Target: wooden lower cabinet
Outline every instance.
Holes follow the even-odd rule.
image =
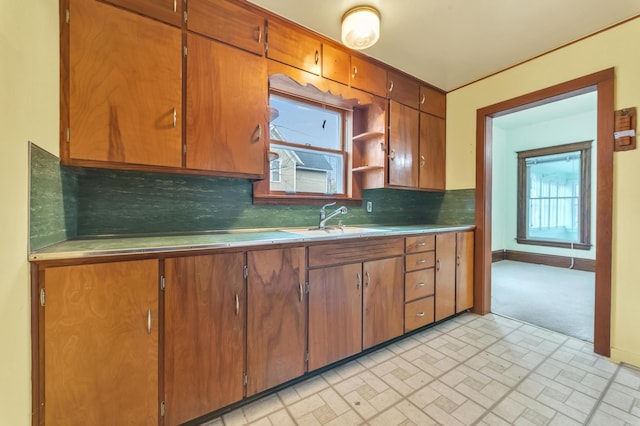
[[[456,313],[473,308],[474,279],[473,281],[474,261],[474,231],[457,232],[456,257]]]
[[[243,390],[246,299],[244,273],[244,253],[231,253],[173,258],[165,260],[165,328],[164,355],[165,425],[177,425],[243,399]]]
[[[473,305],[474,231],[442,233],[436,235],[436,260],[435,283],[435,320],[438,321],[465,310],[470,309]]]
[[[403,314],[404,292],[402,276],[403,270],[402,256],[388,259],[366,262],[363,265],[364,288],[363,297],[363,317],[362,321],[363,333],[363,349],[367,349],[381,343],[399,336],[403,333]]]
[[[282,249],[251,251],[247,254],[248,275],[247,282],[247,377],[246,394],[250,396],[305,374],[306,324],[305,247]]]
[[[309,353],[308,370],[311,371],[360,352],[362,348],[362,267],[361,263],[329,267],[309,271],[309,318],[308,347]]]
[[[455,270],[456,242],[456,233],[448,233],[436,234],[436,248],[435,252],[436,256],[435,277],[435,322],[455,314],[455,299],[456,291]]]
[[[403,268],[402,257],[392,258],[309,270],[309,358],[308,369],[311,371],[360,352],[373,346],[401,335],[403,331],[403,312],[404,294],[402,274]]]
[[[40,346],[40,358],[42,364],[40,422],[52,425],[158,425],[159,414],[158,395],[159,297],[158,260],[139,260],[46,268],[40,278],[45,306],[40,308],[40,334],[44,341]]]

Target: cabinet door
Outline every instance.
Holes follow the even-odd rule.
[[[363,303],[363,350],[401,335],[403,331],[404,305],[403,270],[403,261],[402,257],[380,260],[363,263],[364,286]]]
[[[264,52],[264,17],[227,0],[189,0],[188,4],[189,14],[187,25],[188,29],[224,42],[262,56]]]
[[[346,51],[340,50],[325,43],[322,50],[322,76],[326,78],[331,79],[343,84],[348,85],[349,81],[350,56]]]
[[[456,313],[469,309],[473,306],[473,302],[474,282],[473,278],[474,266],[474,232],[471,231],[457,233],[457,245],[456,249],[457,253],[456,262]]]
[[[386,87],[387,71],[383,68],[364,60],[354,56],[351,56],[351,64],[350,85],[355,88],[357,88],[382,97],[386,97],[387,93]]]
[[[247,333],[247,397],[304,374],[305,370],[306,326],[305,267],[305,248],[296,248],[256,251],[248,252],[248,271],[247,290],[248,294]]]
[[[69,90],[69,110],[70,142],[62,141],[61,152],[68,152],[68,160],[86,160],[145,165],[180,167],[182,162],[182,38],[180,29],[95,1],[70,0]]]
[[[44,311],[44,420],[46,424],[95,425],[158,424],[158,317],[158,260],[144,260],[47,268],[44,274],[44,288],[47,296]]]
[[[266,64],[262,58],[238,49],[189,33],[187,37],[188,52],[187,59],[187,109],[189,113],[187,117],[187,147],[186,164],[187,168],[213,171],[249,177],[263,177],[266,160],[266,148],[265,141],[268,137],[267,114],[267,87]]]
[[[321,75],[321,64],[320,60],[322,44],[320,40],[313,37],[291,26],[275,21],[268,21],[268,42],[267,57],[274,60],[281,62],[317,75]]]
[[[388,94],[389,98],[417,110],[419,106],[419,91],[420,87],[417,81],[406,76],[391,72],[389,71],[387,84]]]
[[[420,110],[427,113],[443,118],[446,118],[446,95],[432,88],[421,86],[420,89]]]
[[[243,270],[245,256],[241,253],[212,255],[174,258],[165,260],[165,328],[164,373],[165,383],[166,425],[177,425],[243,399],[245,292]]]
[[[455,265],[456,247],[456,233],[445,233],[436,235],[436,259],[435,282],[435,322],[455,314],[455,304],[456,288],[455,275],[456,269]]]
[[[420,162],[419,174],[420,188],[429,189],[445,190],[446,164],[446,140],[445,135],[446,127],[444,119],[420,112],[420,140],[419,144]]]
[[[394,101],[390,101],[389,120],[389,144],[388,177],[390,185],[410,187],[418,187],[418,160],[419,138],[419,112],[413,109]]]
[[[105,2],[120,6],[142,14],[177,26],[181,26],[183,19],[183,0],[103,0]]]
[[[308,337],[309,353],[308,370],[311,371],[360,352],[362,348],[362,265],[358,263],[341,266],[323,268],[309,271],[309,326]]]

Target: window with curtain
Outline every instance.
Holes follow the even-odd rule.
[[[518,152],[518,214],[517,239],[518,243],[582,249],[590,249],[591,161],[591,141],[587,141]]]

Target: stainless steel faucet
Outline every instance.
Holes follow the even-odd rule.
[[[334,206],[337,202],[333,202],[325,205],[321,207],[319,224],[318,229],[326,229],[326,222],[332,218],[340,214],[346,214],[348,209],[344,206],[339,207],[338,209],[331,213],[327,217],[325,210],[326,207]]]

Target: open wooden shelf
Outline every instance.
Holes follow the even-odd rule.
[[[376,140],[385,136],[383,132],[377,132],[373,131],[371,132],[366,132],[353,136],[352,140],[355,142],[364,142],[372,140]]]

